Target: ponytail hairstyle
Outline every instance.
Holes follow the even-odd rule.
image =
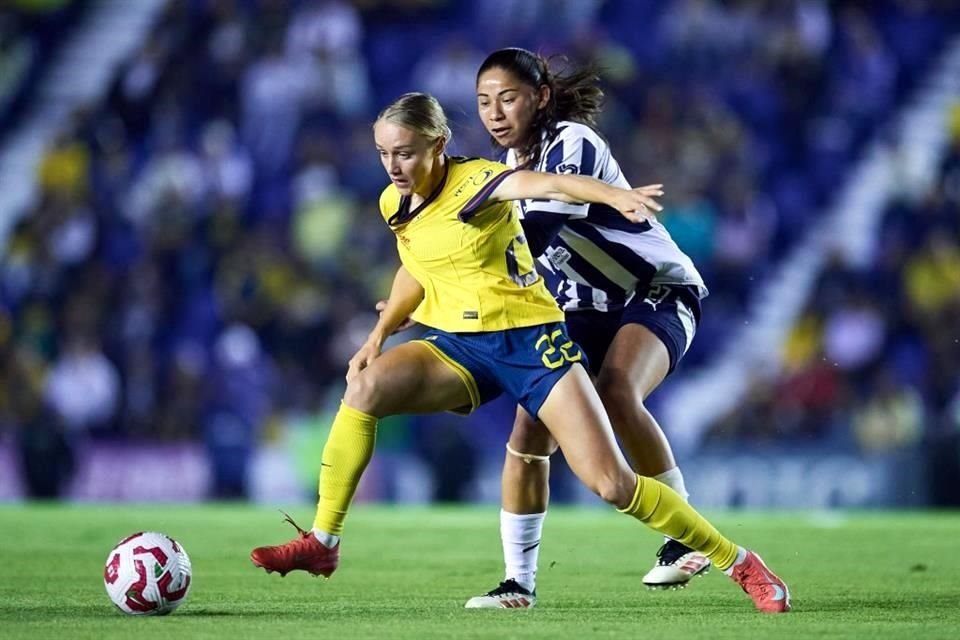
[[[485,71],[496,68],[507,71],[524,84],[536,90],[546,85],[550,90],[550,97],[545,107],[538,110],[531,124],[530,132],[517,150],[518,156],[525,159],[523,167],[532,166],[540,159],[545,132],[548,140],[556,134],[557,124],[564,120],[571,120],[596,128],[596,118],[601,109],[604,95],[598,84],[600,79],[597,69],[592,66],[580,67],[568,67],[557,73],[549,71],[549,59],[522,48],[505,48],[493,52],[482,63],[477,74],[477,82]]]
[[[453,137],[446,115],[438,101],[433,96],[423,93],[413,92],[402,95],[384,109],[377,117],[377,121],[383,120],[406,128],[425,138],[432,144],[442,138],[444,149]]]

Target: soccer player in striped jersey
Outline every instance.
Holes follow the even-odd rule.
[[[570,335],[586,351],[602,402],[634,469],[671,487],[686,500],[688,494],[668,440],[643,401],[675,367],[690,345],[700,316],[700,299],[708,293],[700,274],[656,219],[633,225],[605,205],[527,199],[517,203],[527,239],[550,290],[565,313]],[[507,165],[548,173],[591,176],[615,186],[630,187],[608,144],[595,128],[603,94],[592,71],[582,69],[555,76],[543,58],[525,49],[509,48],[490,53],[477,72],[478,114]],[[556,441],[520,406],[508,444],[502,479],[501,534],[506,567],[504,581],[488,594],[469,599],[467,607],[498,607],[526,593],[532,606],[541,533],[548,501],[549,456],[557,449]],[[694,575],[702,575],[711,567],[707,557],[668,537],[658,552],[655,564],[642,579],[649,588],[683,587]]]
[[[617,447],[607,415],[584,367],[585,353],[567,337],[562,314],[539,276],[512,201],[529,198],[582,202],[604,202],[633,222],[643,223],[647,208],[659,209],[643,187],[632,191],[588,177],[515,170],[494,161],[448,157],[444,151],[451,132],[437,100],[424,94],[405,94],[380,114],[373,131],[381,161],[391,181],[380,197],[381,216],[395,234],[401,262],[387,304],[371,334],[348,364],[347,387],[322,455],[317,509],[312,532],[296,526],[299,536],[284,544],[254,548],[250,558],[256,566],[283,574],[297,569],[328,577],[337,569],[344,521],[358,483],[373,453],[378,419],[389,415],[471,409],[505,392],[550,430],[577,476],[604,500],[663,534],[674,536],[702,552],[740,584],[761,611],[786,612],[790,606],[786,585],[770,573],[758,556],[727,539],[671,489],[655,479],[636,475]],[[429,329],[424,337],[381,352],[385,339],[410,315]]]

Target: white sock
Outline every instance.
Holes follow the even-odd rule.
[[[513,579],[521,586],[530,591],[534,591],[543,523],[547,513],[525,514],[514,514],[501,510],[501,536],[505,565],[505,580]]]
[[[674,490],[684,501],[688,501],[689,495],[686,489],[683,475],[678,465],[653,477]],[[672,539],[666,536],[664,538],[665,541]]]
[[[746,556],[746,550],[742,547],[738,545],[736,559],[732,565],[722,572],[729,576],[732,576],[734,568],[740,564],[745,560]]]
[[[653,478],[668,486],[681,496],[686,502],[690,496],[686,489],[682,472],[678,466],[676,466],[656,476]]]
[[[340,536],[334,535],[314,528],[313,534],[318,541],[325,546],[332,549],[334,547],[340,542]]]

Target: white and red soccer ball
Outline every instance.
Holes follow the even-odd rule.
[[[139,532],[120,541],[109,554],[104,571],[104,584],[110,598],[122,612],[132,615],[162,615],[170,613],[186,600],[191,584],[191,563],[186,553],[178,543],[168,536],[155,532]]]

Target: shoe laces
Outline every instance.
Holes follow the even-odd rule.
[[[485,594],[488,596],[495,597],[509,594],[528,595],[532,595],[532,593],[520,585],[513,579],[509,579],[501,582],[498,587]]]
[[[671,539],[665,542],[659,549],[656,554],[659,559],[658,564],[661,566],[669,566],[675,564],[679,559],[694,550],[675,540]]]
[[[278,546],[284,553],[294,553],[302,551],[307,551],[306,547],[312,546],[312,543],[315,539],[312,532],[305,530],[296,523],[288,513],[281,511],[285,517],[285,521],[292,525],[298,531],[298,538]]]
[[[298,525],[292,518],[289,514],[281,510],[280,513],[282,513],[285,517],[284,521],[292,525],[298,532],[301,537],[306,537],[312,535],[311,533],[305,530]]]

